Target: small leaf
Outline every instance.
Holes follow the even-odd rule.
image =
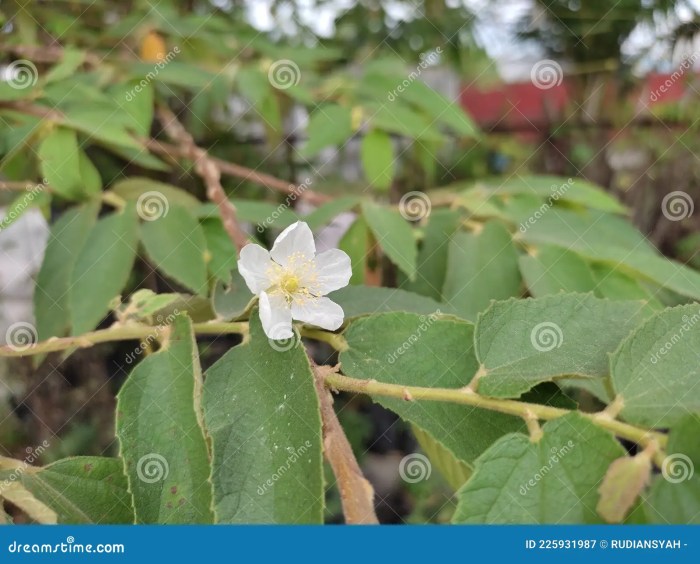
[[[81,174],[80,157],[80,151],[75,131],[61,127],[57,127],[50,132],[39,145],[38,152],[42,175],[55,192],[68,199],[77,199],[85,193]]]
[[[395,165],[394,160],[392,141],[389,135],[379,130],[373,130],[365,135],[362,141],[361,148],[361,159],[365,175],[370,185],[383,190],[388,189],[393,178]]]
[[[111,191],[125,199],[131,201],[138,201],[141,196],[150,192],[160,194],[169,208],[169,205],[177,205],[189,209],[194,209],[199,207],[201,203],[197,198],[184,190],[175,186],[156,181],[143,177],[131,177],[116,183],[111,187]]]
[[[619,523],[623,521],[627,513],[631,509],[640,493],[649,482],[652,468],[651,455],[643,451],[634,457],[624,456],[614,461],[609,468],[598,490],[600,494],[597,510],[600,516],[610,523]]]
[[[229,321],[238,318],[245,312],[246,308],[254,296],[248,288],[243,278],[237,270],[229,271],[229,280],[225,282],[220,280],[216,284],[212,294],[212,307],[218,319]]]
[[[229,235],[224,228],[220,219],[216,218],[211,218],[201,221],[201,227],[205,237],[209,259],[207,266],[210,274],[218,280],[226,282],[230,278],[230,274],[237,266],[237,250],[232,241]]]
[[[532,256],[522,256],[519,260],[520,268],[526,285],[532,297],[537,297],[564,292],[592,292],[596,287],[588,264],[577,254],[557,247],[543,246]]]
[[[338,247],[345,252],[350,257],[351,263],[352,274],[349,284],[354,285],[363,284],[365,281],[366,263],[369,251],[369,243],[370,235],[367,223],[363,217],[358,217],[344,234],[339,243]]]
[[[351,117],[351,112],[349,108],[335,104],[325,104],[317,109],[310,117],[307,132],[309,139],[300,152],[302,156],[306,158],[314,156],[323,148],[334,145],[342,145],[352,136]]]
[[[333,200],[320,206],[304,218],[313,232],[328,224],[335,218],[342,213],[347,212],[359,203],[360,198],[356,196],[345,196]]]
[[[363,215],[377,242],[391,262],[406,274],[411,281],[416,278],[417,246],[413,231],[409,224],[397,211],[391,210],[369,201],[363,201]]]

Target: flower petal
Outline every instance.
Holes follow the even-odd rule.
[[[263,291],[260,295],[259,304],[260,317],[263,329],[268,338],[275,340],[289,339],[294,335],[292,327],[292,316],[290,307],[284,297],[278,294],[269,294]]]
[[[315,245],[312,232],[306,223],[298,221],[286,228],[277,238],[270,252],[272,259],[280,265],[285,266],[289,263],[289,257],[297,253],[305,256],[310,259],[315,255]]]
[[[352,275],[351,264],[350,257],[343,251],[339,249],[330,249],[316,256],[315,262],[316,270],[316,279],[313,285],[313,289],[322,295],[347,286]]]
[[[272,284],[270,280],[269,273],[270,269],[273,265],[268,251],[259,245],[255,244],[248,244],[241,250],[238,262],[238,269],[250,290],[255,294],[258,295],[263,291],[268,289]]]
[[[342,325],[344,318],[344,313],[341,307],[330,299],[325,297],[313,299],[307,299],[302,302],[293,302],[291,310],[292,317],[300,321],[314,325],[327,330],[336,330]]]

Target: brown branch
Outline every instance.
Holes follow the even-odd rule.
[[[207,190],[207,197],[218,206],[223,226],[239,251],[248,243],[248,237],[238,223],[236,208],[228,198],[221,184],[221,171],[219,167],[205,150],[196,145],[193,138],[170,110],[164,107],[158,107],[158,115],[166,133],[173,141],[179,145],[182,155],[194,162],[195,170],[204,182]]]
[[[320,404],[323,427],[323,435],[324,455],[331,466],[338,484],[346,524],[379,524],[374,509],[374,491],[371,485],[364,477],[346,436],[333,408],[333,399],[331,393],[325,386],[325,375],[330,372],[335,372],[336,368],[325,366],[318,366],[311,362],[314,373],[316,389]]]

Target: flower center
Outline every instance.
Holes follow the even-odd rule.
[[[292,294],[296,293],[300,286],[300,280],[296,275],[292,273],[287,272],[282,275],[278,284],[285,294]]]

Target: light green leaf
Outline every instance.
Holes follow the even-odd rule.
[[[537,297],[564,292],[589,292],[595,290],[595,285],[589,265],[577,254],[558,247],[548,246],[541,246],[534,255],[521,256],[519,260],[520,268],[525,283],[531,295]]]
[[[643,302],[633,301],[614,301],[595,298],[590,294],[563,294],[536,299],[497,301],[479,316],[476,326],[476,355],[481,365],[478,391],[484,395],[498,397],[516,397],[539,383],[566,376],[581,378],[605,378],[609,372],[608,354],[614,351],[626,336],[644,320]]]
[[[75,132],[58,126],[50,132],[41,142],[38,149],[38,154],[42,175],[55,192],[68,199],[78,199],[85,192],[81,173],[80,158],[80,150]]]
[[[256,309],[252,314],[250,324],[251,338],[248,344],[235,347],[207,371],[204,389],[204,409],[207,426],[212,442],[213,458],[214,510],[218,523],[321,523],[323,518],[324,487],[323,480],[321,420],[311,369],[303,347],[297,340],[269,342],[263,332]]]
[[[346,318],[352,318],[386,312],[399,311],[415,313],[427,315],[435,313],[450,314],[454,313],[448,305],[439,303],[432,299],[403,290],[383,287],[374,287],[359,285],[351,285],[331,293],[327,296],[343,308]]]
[[[359,203],[360,198],[356,196],[343,196],[322,205],[303,219],[308,223],[310,228],[314,231],[330,223],[338,215],[351,209]]]
[[[134,522],[134,513],[121,460],[115,458],[87,457],[66,458],[42,468],[33,468],[22,475],[22,484],[38,499],[56,512],[59,524],[128,524]]]
[[[518,296],[522,293],[517,253],[510,235],[503,225],[495,221],[489,221],[484,226],[483,230],[477,234],[458,232],[452,238],[449,244],[447,267],[443,292],[443,300],[453,306],[465,319],[475,319],[478,312],[483,311],[492,300]]]
[[[211,511],[211,484],[209,480],[209,461],[200,405],[202,378],[194,334],[189,319],[182,315],[177,317],[171,326],[161,328],[168,335],[161,350],[142,360],[133,370],[119,392],[117,410],[117,434],[136,514],[136,523],[176,524],[210,523],[214,520]]]
[[[468,385],[479,367],[473,352],[473,325],[464,321],[433,315],[421,315],[395,312],[374,315],[353,321],[343,334],[350,348],[339,355],[344,374],[358,378],[370,378],[387,383],[427,387],[458,388]],[[469,465],[496,440],[503,435],[524,428],[521,419],[485,410],[440,402],[414,402],[376,396],[376,401],[422,429],[431,435],[460,460]]]
[[[406,220],[396,211],[387,208],[366,200],[362,203],[363,215],[377,242],[391,262],[407,275],[410,280],[414,280],[416,275],[417,246],[413,230]]]
[[[391,137],[384,132],[377,130],[373,130],[366,134],[362,140],[360,154],[365,176],[370,184],[375,187],[383,190],[388,189],[391,184],[394,174],[395,164]]]
[[[201,221],[201,227],[205,237],[209,260],[207,266],[211,275],[220,281],[226,281],[230,278],[230,274],[237,266],[237,251],[230,237],[224,228],[220,219],[216,218],[211,218]]]
[[[315,155],[323,148],[334,145],[343,145],[352,135],[353,131],[351,125],[351,112],[349,108],[335,104],[325,104],[317,109],[310,117],[307,132],[309,139],[300,152],[302,156],[307,158]]]
[[[141,240],[147,255],[157,268],[174,280],[200,295],[207,295],[208,290],[207,275],[207,268],[205,260],[206,248],[206,240],[203,231],[195,217],[186,209],[176,205],[172,205],[167,212],[156,219],[143,222],[141,226]]]
[[[571,414],[544,424],[542,439],[532,443],[527,435],[510,434],[497,441],[477,461],[474,474],[458,493],[459,503],[453,519],[455,523],[500,524],[591,524],[602,523],[596,512],[599,485],[611,463],[626,453],[613,436],[577,414]]]
[[[216,315],[217,319],[228,321],[238,318],[245,312],[246,308],[254,296],[248,288],[243,278],[237,270],[229,271],[229,279],[226,281],[218,280],[212,293],[212,307]]]
[[[131,205],[124,210],[101,218],[91,230],[86,239],[90,242],[84,246],[76,261],[69,286],[69,307],[72,323],[72,335],[79,335],[95,328],[108,313],[111,300],[120,294],[127,282],[135,259],[138,239],[138,227],[136,213]]]
[[[73,76],[75,72],[84,62],[86,53],[82,51],[66,45],[61,52],[61,60],[48,71],[44,78],[45,84],[65,79]]]
[[[171,205],[177,205],[189,209],[195,209],[199,207],[201,203],[198,199],[191,194],[180,188],[144,177],[130,177],[116,183],[111,187],[111,191],[123,198],[130,201],[138,201],[141,196],[148,193],[153,193],[152,197],[158,197],[163,203],[163,207]],[[142,205],[148,203],[142,199]]]
[[[34,292],[34,307],[38,340],[45,340],[51,337],[63,337],[68,331],[71,317],[69,296],[73,269],[81,252],[96,221],[98,205],[87,204],[67,211],[52,225],[42,265],[38,275]]]
[[[663,427],[675,425],[688,412],[700,412],[700,388],[697,384],[700,378],[700,364],[697,359],[700,348],[700,305],[694,304],[665,310],[657,314],[637,329],[625,339],[611,358],[611,376],[615,392],[623,398],[624,404],[622,415],[629,422],[650,427]]]
[[[433,466],[437,468],[450,486],[456,491],[467,481],[472,472],[471,467],[454,456],[451,451],[443,445],[431,435],[416,425],[412,425],[413,433],[422,449],[425,452]]]
[[[346,253],[350,257],[351,263],[352,275],[349,283],[352,285],[364,284],[365,280],[366,262],[369,251],[370,237],[369,229],[364,218],[360,216],[356,219],[343,236],[340,241],[338,247]]]

